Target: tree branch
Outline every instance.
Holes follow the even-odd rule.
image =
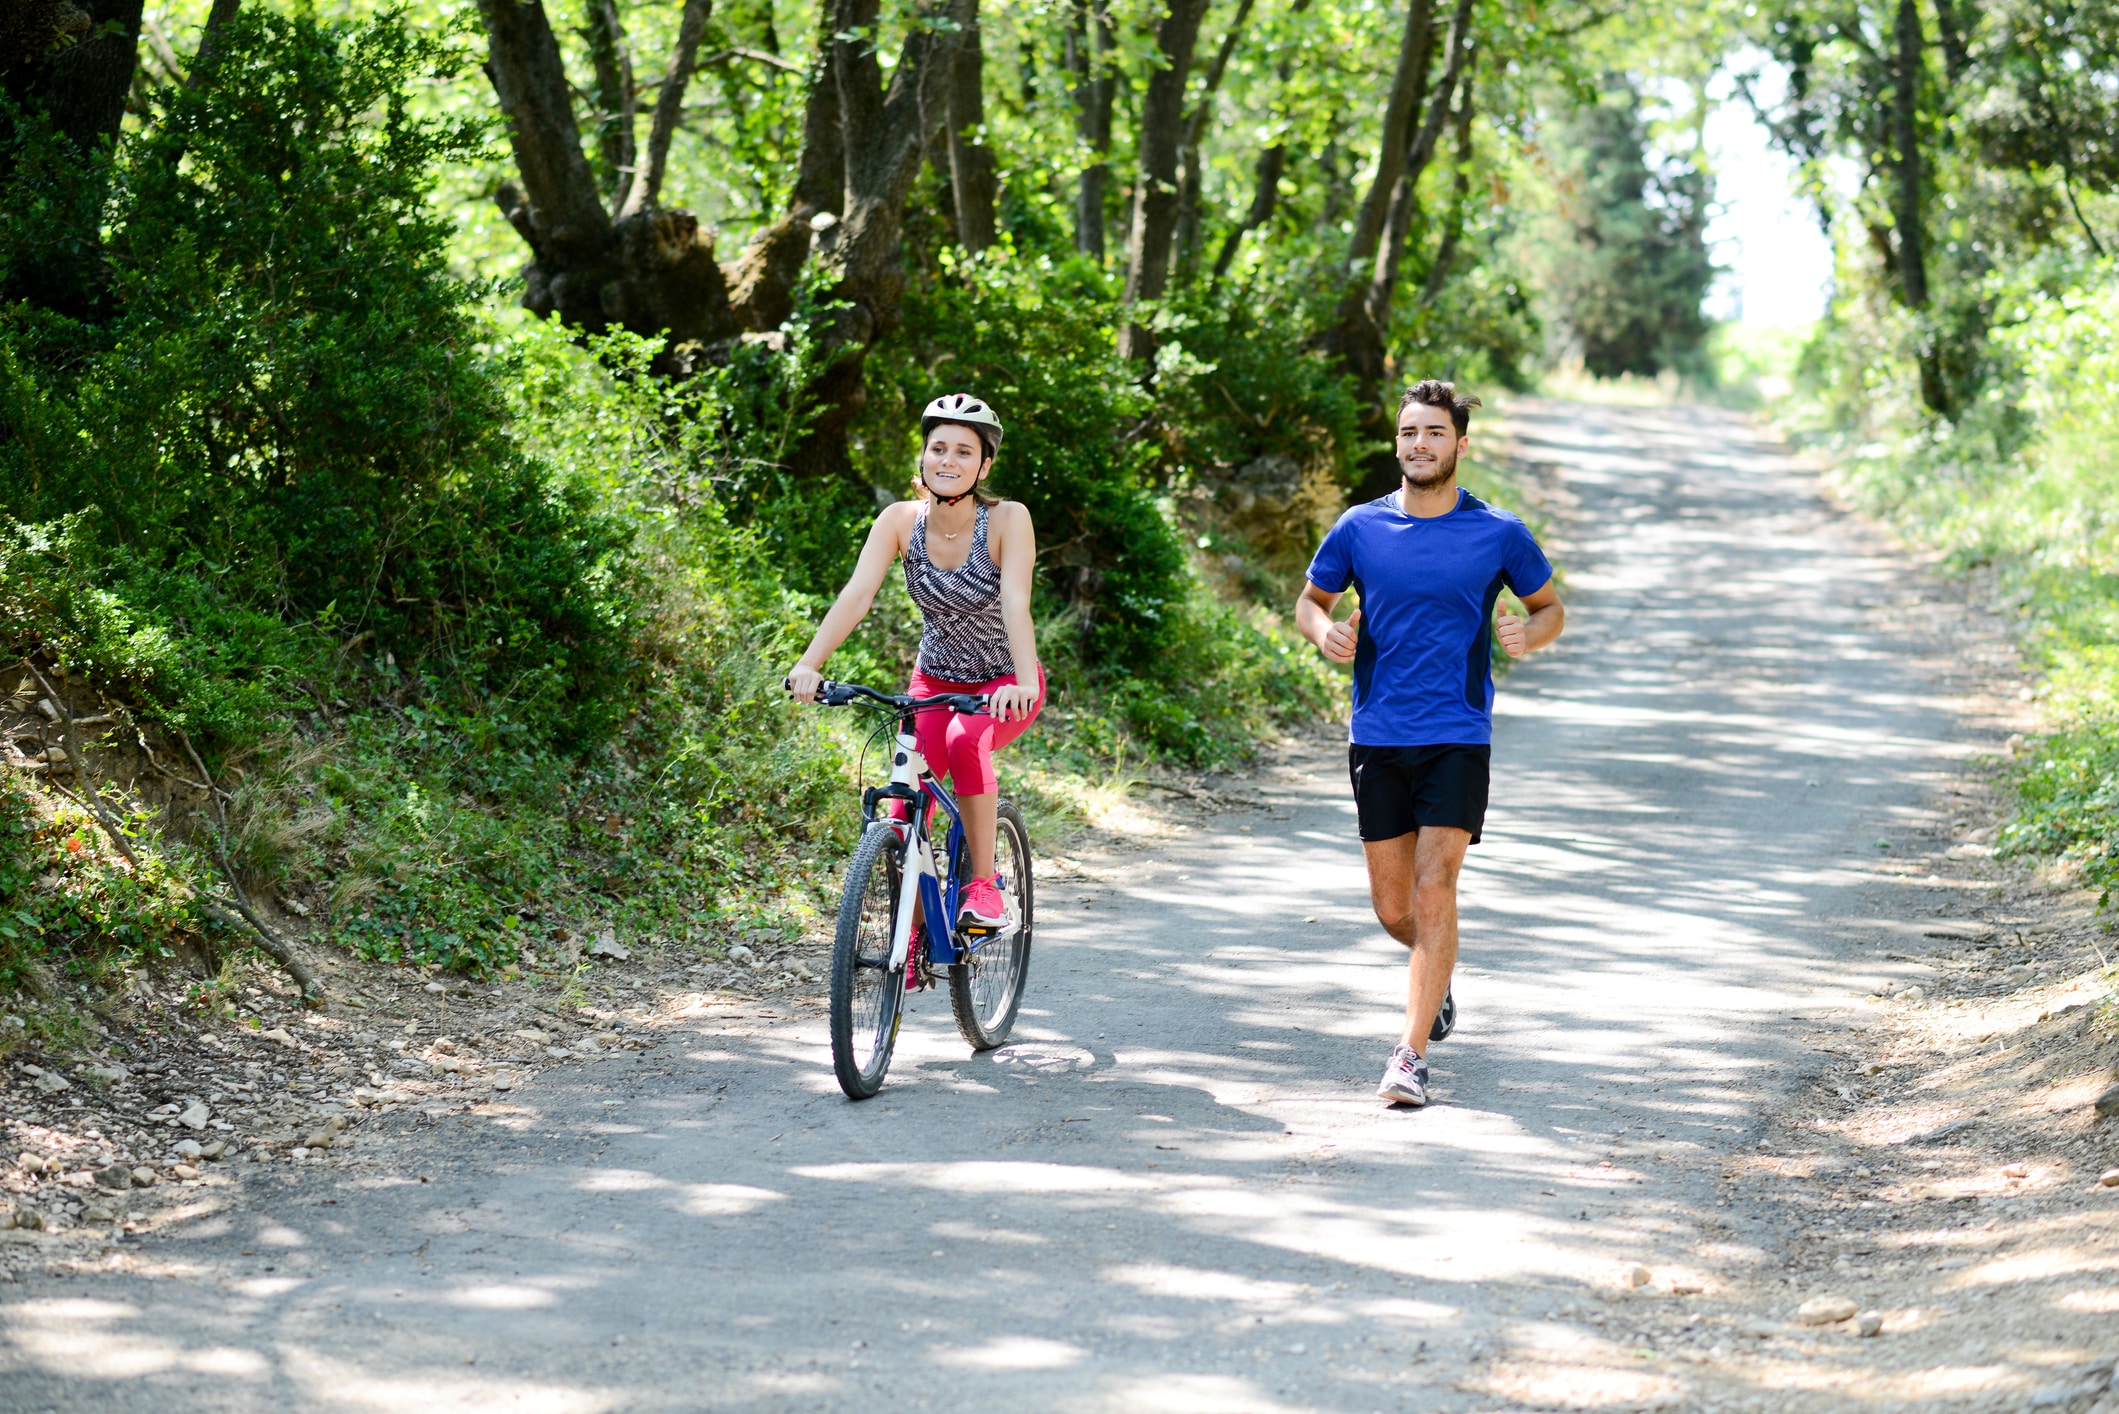
[[[658,91],[646,155],[637,165],[631,191],[617,217],[622,220],[657,204],[670,146],[681,115],[683,98],[692,73],[696,56],[712,8],[712,0],[686,0],[675,48],[668,71]]]
[[[224,878],[232,891],[237,911],[259,938],[261,948],[284,968],[297,983],[306,1002],[316,1004],[325,999],[321,984],[294,952],[290,945],[259,917],[242,887],[226,853],[227,820],[219,789],[211,789],[208,796],[215,807],[218,829],[214,837],[214,853]],[[214,780],[182,728],[172,728],[203,779],[212,787]],[[208,911],[231,925],[235,922],[216,901],[202,894],[202,902]]]
[[[1182,173],[1175,239],[1181,281],[1190,280],[1196,260],[1200,231],[1199,205],[1203,181],[1201,150],[1205,128],[1214,108],[1214,99],[1246,24],[1255,0],[1239,0],[1239,5],[1205,73],[1199,97],[1186,123],[1181,148]]]
[[[205,780],[222,829],[215,839],[215,853],[223,873],[236,897],[241,918],[232,915],[204,891],[196,895],[204,912],[232,928],[246,922],[258,938],[262,949],[283,967],[297,983],[305,999],[315,1003],[324,997],[318,981],[289,946],[256,916],[233,873],[221,842],[226,830],[226,818],[219,794],[187,738],[179,728],[177,733]],[[26,655],[22,661],[61,716],[75,783],[103,832],[138,877],[141,867],[129,841],[102,800],[86,755],[80,748],[76,720],[67,698],[54,687]]]
[[[596,82],[596,127],[612,203],[615,207],[625,196],[637,166],[635,80],[629,42],[615,0],[586,0],[588,26],[586,35]]]
[[[732,46],[698,62],[695,68],[710,68],[717,67],[736,57],[775,67],[787,72],[801,73],[805,71],[805,65],[776,54],[743,46]]]
[[[1261,226],[1270,219],[1277,205],[1278,185],[1285,167],[1285,144],[1283,140],[1261,151],[1257,164],[1253,199],[1250,209],[1240,223],[1228,233],[1215,262],[1210,281],[1210,286],[1219,287],[1246,233]],[[1277,80],[1282,86],[1286,85],[1292,71],[1292,61],[1283,57],[1277,68]],[[1293,0],[1288,12],[1290,17],[1301,14],[1307,10],[1311,0]]]
[[[214,54],[219,32],[234,19],[239,10],[241,0],[213,0],[189,74],[185,81],[187,87],[196,87],[204,80]]]
[[[1474,112],[1474,64],[1466,63],[1464,70],[1455,120],[1455,156],[1449,221],[1423,285],[1420,304],[1431,307],[1439,297],[1446,282],[1462,236],[1469,196],[1471,167],[1473,156],[1472,123]]]
[[[532,250],[552,250],[567,265],[596,257],[611,225],[579,140],[569,87],[558,47],[540,0],[478,0],[489,38],[489,60],[486,69],[508,121],[509,135],[526,198],[525,221],[537,234]]]
[[[169,82],[189,85],[185,77],[186,71],[170,43],[156,15],[143,13],[142,35],[155,62]]]
[[[1171,239],[1178,212],[1179,153],[1184,125],[1183,103],[1200,26],[1209,0],[1171,0],[1157,34],[1158,65],[1150,75],[1142,105],[1139,127],[1139,164],[1128,249],[1128,266],[1123,302],[1128,308],[1162,297],[1167,283]],[[1145,326],[1128,317],[1123,323],[1119,340],[1121,357],[1143,361],[1153,354],[1153,337]]]
[[[1070,96],[1076,108],[1076,135],[1092,158],[1079,174],[1075,207],[1076,249],[1101,261],[1105,253],[1104,195],[1108,176],[1112,110],[1116,84],[1112,57],[1117,43],[1107,0],[1072,0],[1064,63],[1075,80]]]
[[[1404,248],[1418,202],[1418,186],[1449,113],[1460,80],[1472,52],[1473,0],[1457,0],[1448,38],[1448,57],[1445,73],[1436,88],[1423,123],[1409,151],[1392,197],[1386,231],[1378,249],[1365,305],[1368,319],[1381,336],[1388,322]]]
[[[1426,89],[1432,59],[1434,0],[1410,0],[1397,68],[1387,101],[1378,149],[1377,170],[1359,215],[1347,254],[1348,271],[1358,271],[1363,264],[1372,262],[1382,236],[1408,145],[1408,131]]]
[[[997,163],[991,148],[977,138],[984,124],[982,34],[979,23],[978,0],[958,0],[953,9],[958,28],[957,51],[951,64],[947,102],[948,155],[959,245],[973,254],[991,245],[996,238]]]

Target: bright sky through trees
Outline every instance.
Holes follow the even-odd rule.
[[[1796,163],[1770,145],[1768,136],[1725,72],[1710,91],[1717,104],[1706,125],[1706,140],[1716,184],[1717,215],[1706,231],[1718,264],[1726,268],[1709,300],[1712,317],[1757,326],[1789,327],[1810,323],[1822,315],[1833,275],[1833,250],[1820,224],[1815,204],[1798,193]],[[1761,83],[1762,97],[1778,97],[1778,75],[1769,72]]]

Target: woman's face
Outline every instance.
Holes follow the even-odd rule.
[[[928,435],[921,457],[921,477],[933,493],[941,497],[957,496],[974,488],[988,467],[982,437],[970,427],[953,424],[937,424]]]

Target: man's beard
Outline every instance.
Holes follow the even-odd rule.
[[[1434,463],[1426,464],[1424,472],[1416,472],[1416,467],[1423,464],[1408,465],[1404,460],[1400,462],[1402,480],[1417,489],[1424,489],[1446,483],[1454,474],[1457,460],[1456,448],[1451,448],[1446,455],[1438,455]]]

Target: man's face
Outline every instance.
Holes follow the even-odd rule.
[[[1449,410],[1416,403],[1404,408],[1399,417],[1395,449],[1404,479],[1414,487],[1423,489],[1447,483],[1454,475],[1459,455],[1469,441],[1458,436]]]

